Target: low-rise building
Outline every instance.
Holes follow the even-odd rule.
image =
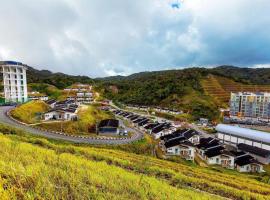
[[[225,148],[221,146],[217,146],[219,147],[212,148],[206,151],[204,155],[204,160],[206,160],[207,164],[212,165],[220,165],[223,167],[231,169],[234,169],[234,160],[235,162],[234,155],[230,152],[225,150]]]
[[[268,150],[270,150],[270,134],[266,132],[235,126],[222,124],[218,124],[216,128],[217,134],[217,138],[223,143],[235,146],[238,144],[242,143],[256,147]]]
[[[263,165],[252,157],[251,155],[242,155],[244,156],[237,157],[235,160],[235,168],[240,172],[248,172],[259,173],[264,172],[263,167]]]
[[[48,121],[49,120],[68,120],[66,121],[73,120],[77,120],[77,109],[67,108],[69,109],[57,108],[55,109],[53,109],[45,113],[44,114],[44,120]]]
[[[119,133],[119,121],[115,119],[105,119],[107,120],[102,120],[98,125],[98,129],[97,131],[98,135],[118,135]]]
[[[261,163],[264,164],[270,164],[270,151],[268,150],[262,149],[258,147],[253,146],[241,143],[237,145],[238,150],[243,151],[251,155],[252,156]]]
[[[44,102],[52,108],[54,108],[57,102],[55,99],[50,99]]]
[[[37,100],[46,101],[50,98],[48,96],[44,95],[35,95],[31,94],[29,95],[28,96],[28,100]]]

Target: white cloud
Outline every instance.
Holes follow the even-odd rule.
[[[128,74],[140,71],[165,69],[168,65],[172,68],[201,65],[209,66],[227,64],[232,64],[244,66],[267,66],[270,61],[269,51],[270,35],[270,19],[268,15],[270,5],[268,0],[170,0],[116,0],[112,1],[104,0],[11,0],[1,2],[0,13],[0,59],[21,61],[30,65],[66,73],[96,76],[101,76],[121,74]],[[179,10],[171,7],[172,3],[180,2]]]

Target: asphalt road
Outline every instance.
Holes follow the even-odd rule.
[[[99,144],[125,144],[133,142],[139,140],[143,138],[143,133],[142,133],[135,129],[131,128],[127,128],[129,132],[130,131],[134,132],[134,133],[131,138],[119,139],[112,139],[108,138],[104,139],[100,139],[88,137],[71,136],[67,135],[63,135],[50,132],[36,129],[26,125],[21,124],[9,118],[6,114],[9,110],[13,108],[14,107],[8,106],[2,106],[4,107],[0,107],[0,123],[11,126],[17,128],[34,135],[41,136],[52,139],[61,140],[77,143]]]

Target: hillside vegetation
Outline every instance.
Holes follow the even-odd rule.
[[[8,130],[6,127],[0,126],[1,132],[17,134],[18,135],[0,135],[0,194],[3,199],[90,199],[193,199],[220,199],[220,197],[227,197],[231,199],[266,199],[270,199],[270,185],[259,181],[268,181],[270,180],[260,176],[239,174],[238,172],[223,169],[213,170],[185,164],[180,164],[150,157],[121,151],[115,149],[83,146],[77,146],[67,143],[63,144],[58,142],[49,141],[45,139],[27,136],[23,132],[14,130]]]
[[[134,104],[167,107],[182,110],[192,115],[194,120],[204,117],[214,120],[220,120],[219,108],[228,107],[230,92],[247,91],[255,92],[262,91],[260,92],[270,91],[270,70],[266,69],[250,69],[227,66],[223,66],[211,69],[201,68],[192,68],[180,70],[174,70],[151,72],[146,72],[134,74],[126,77],[121,76],[98,79],[99,88],[107,98],[113,99],[116,102],[120,102],[128,104]]]
[[[31,101],[17,107],[11,111],[11,114],[12,116],[20,121],[27,123],[35,123],[39,122],[41,118],[41,114],[49,110],[49,106],[45,103],[42,101]]]

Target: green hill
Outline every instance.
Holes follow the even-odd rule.
[[[112,150],[110,146],[103,146],[103,148],[96,146],[81,146],[47,140],[26,135],[20,131],[1,126],[1,132],[8,133],[13,133],[13,135],[4,135],[0,134],[0,193],[1,199],[154,199],[220,199],[224,197],[231,199],[270,199],[270,185],[259,181],[268,178],[257,175],[248,175],[240,174],[234,171],[216,168],[216,170],[204,168],[189,164],[181,164],[157,159],[149,156],[140,155],[118,150],[116,145]]]
[[[206,117],[213,120],[217,120],[220,116],[219,112],[219,108],[228,107],[230,92],[245,91],[260,92],[270,91],[270,69],[260,69],[240,68],[229,66],[224,66],[210,69],[204,68],[192,68],[180,70],[174,70],[150,72],[143,72],[124,77],[122,76],[110,77],[96,80],[99,84],[100,89],[103,88],[103,94],[108,98],[112,99],[117,102],[122,102],[128,104],[132,104],[167,107],[177,109],[183,110],[188,113],[192,113],[193,119],[197,119],[200,117]]]

